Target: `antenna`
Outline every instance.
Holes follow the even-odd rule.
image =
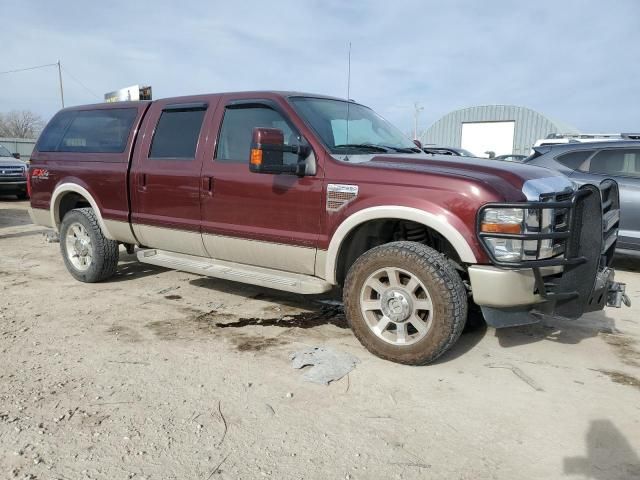
[[[350,99],[350,81],[351,59],[351,42],[349,42],[348,53],[348,64],[347,87],[347,104],[346,127],[346,139],[345,144],[349,145],[349,121]]]

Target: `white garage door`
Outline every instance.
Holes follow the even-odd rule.
[[[483,157],[489,156],[484,152],[493,151],[496,155],[512,154],[514,137],[515,121],[505,121],[503,122],[477,122],[463,123],[462,127],[461,148],[468,150],[478,156]]]

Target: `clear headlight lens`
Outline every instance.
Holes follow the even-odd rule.
[[[554,214],[552,209],[548,209],[489,208],[484,210],[480,223],[480,232],[491,234],[492,233],[504,234],[549,233],[553,231]],[[538,251],[538,240],[530,240],[499,238],[483,237],[483,241],[497,260],[509,262],[550,258],[554,255],[554,243],[552,239],[546,239],[540,240],[540,246]]]

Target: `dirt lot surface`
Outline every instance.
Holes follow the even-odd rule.
[[[123,251],[118,277],[101,284],[79,284],[65,270],[57,243],[45,243],[43,228],[29,224],[25,203],[0,198],[0,478],[39,479],[357,479],[523,479],[588,478],[608,480],[640,478],[640,274],[639,261],[618,261],[618,279],[627,282],[634,308],[594,313],[576,322],[546,321],[539,325],[499,331],[481,326],[466,332],[452,351],[431,367],[407,367],[379,360],[364,350],[346,327],[340,309],[312,299],[138,264]],[[290,368],[289,353],[306,347],[326,344],[362,360],[348,376],[327,386],[304,382],[301,371]]]

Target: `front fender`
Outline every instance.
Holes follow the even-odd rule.
[[[330,241],[325,261],[325,277],[328,283],[336,284],[336,268],[342,242],[354,228],[368,221],[379,219],[392,219],[407,220],[422,224],[438,232],[453,246],[462,262],[472,264],[477,263],[477,256],[459,226],[462,222],[458,219],[442,212],[432,213],[419,208],[395,205],[378,205],[359,210],[349,215],[339,224]],[[469,231],[465,228],[465,234],[470,235]]]

